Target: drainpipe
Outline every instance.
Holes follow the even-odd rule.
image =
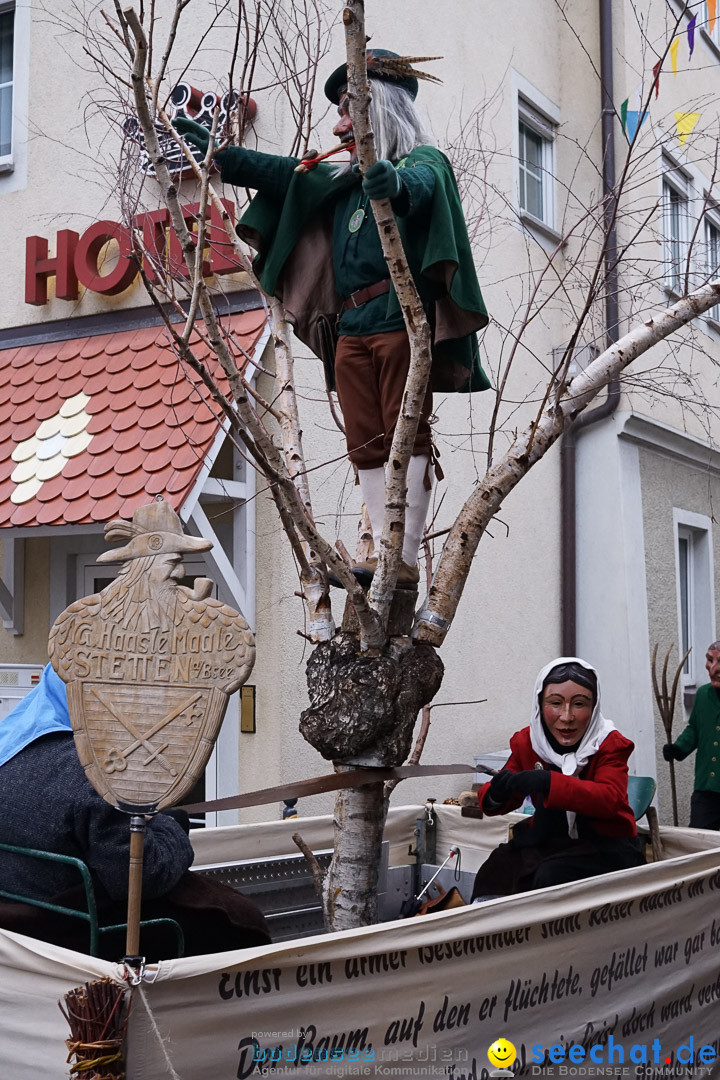
[[[620,382],[617,376],[608,383],[606,399],[601,405],[580,415],[562,437],[561,444],[561,610],[562,654],[568,656],[576,655],[577,641],[576,450],[578,434],[588,427],[611,416],[617,409],[620,398]],[[602,166],[604,207],[604,223],[607,239],[604,258],[606,294],[606,347],[610,347],[619,337],[618,287],[617,276],[617,241],[615,225],[613,221],[615,173],[614,144],[613,67],[612,0],[599,0],[601,91],[601,132],[603,152]]]

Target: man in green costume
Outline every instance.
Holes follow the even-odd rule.
[[[431,496],[431,431],[432,392],[470,392],[487,389],[490,384],[480,365],[476,334],[488,321],[476,275],[455,178],[449,160],[433,145],[415,105],[419,78],[428,78],[395,53],[374,49],[367,52],[371,91],[370,116],[378,159],[362,179],[354,166],[321,164],[307,172],[295,172],[299,159],[255,152],[233,145],[216,154],[223,182],[257,189],[257,194],[238,225],[238,234],[258,251],[254,266],[264,291],[282,299],[295,334],[319,357],[325,355],[328,384],[337,390],[344,417],[349,458],[355,465],[378,552],[384,514],[385,468],[404,391],[410,357],[408,337],[369,203],[370,199],[390,198],[410,268],[430,324],[433,338],[433,368],[407,476],[407,509],[399,584],[416,588],[419,577],[417,559]],[[346,64],[338,67],[326,82],[325,95],[338,106],[339,117],[333,131],[351,145],[353,134],[348,105]],[[174,125],[187,139],[206,151],[210,133],[190,120],[178,119]],[[336,324],[338,339],[333,363],[327,364],[327,319]],[[354,570],[362,583],[368,584],[378,563],[375,556]]]
[[[663,755],[666,761],[676,760],[680,761],[696,750],[694,790],[691,799],[690,827],[706,829],[720,830],[720,641],[715,641],[708,648],[706,654],[706,669],[711,681],[698,688],[689,723],[673,743],[664,744]]]

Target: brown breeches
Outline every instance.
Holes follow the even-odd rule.
[[[349,458],[360,470],[381,467],[388,459],[396,422],[400,411],[410,359],[409,341],[406,332],[402,330],[361,336],[340,335],[335,360],[336,385],[344,420]],[[413,451],[414,455],[430,455],[431,433],[428,420],[432,410],[432,392],[427,389]]]

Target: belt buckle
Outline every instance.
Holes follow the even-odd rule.
[[[352,307],[355,309],[362,305],[359,305],[356,299],[357,292],[350,295],[349,299],[352,303]]]

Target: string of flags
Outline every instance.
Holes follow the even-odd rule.
[[[620,106],[620,115],[622,130],[631,145],[650,112],[647,107],[643,112],[643,86],[641,82],[635,90],[638,105],[637,109],[630,109],[630,97],[626,98]],[[683,146],[701,118],[700,112],[684,112],[676,111],[674,115],[678,142]],[[695,47],[697,20],[697,12],[687,22],[685,30],[689,52],[688,61],[692,58]],[[706,0],[707,26],[708,33],[712,34],[718,17],[717,0]],[[676,77],[678,72],[678,55],[682,34],[674,38],[668,49],[673,76]],[[652,67],[653,78],[652,89],[655,99],[659,99],[660,87],[660,75],[663,63],[662,57]]]

